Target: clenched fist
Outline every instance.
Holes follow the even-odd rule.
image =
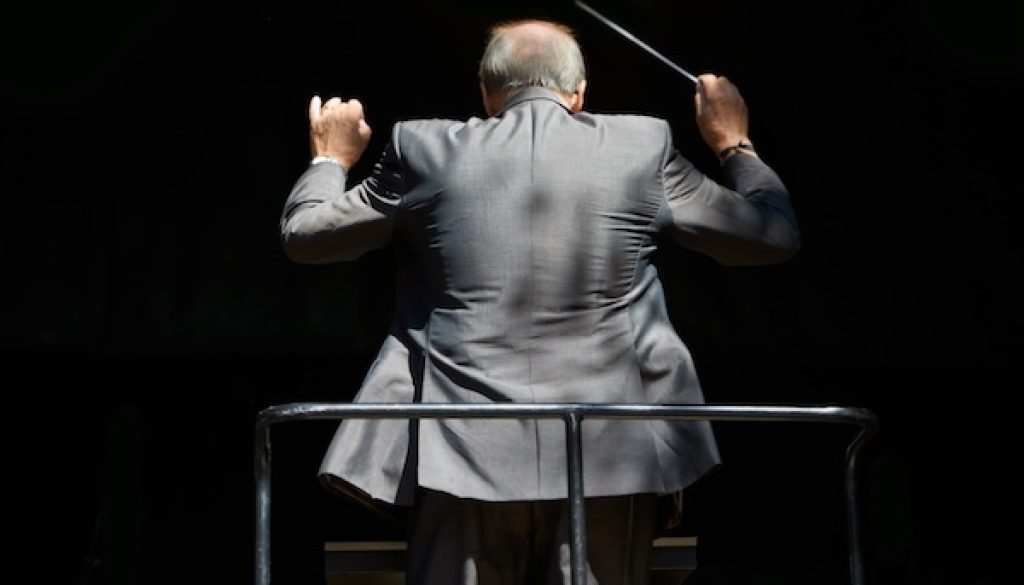
[[[723,149],[735,145],[740,142],[749,142],[748,131],[748,111],[744,100],[736,86],[725,77],[711,74],[699,75],[695,100],[697,124],[702,137],[708,146],[717,154]]]
[[[362,104],[356,99],[345,101],[335,97],[322,104],[319,96],[314,95],[309,103],[310,147],[312,157],[325,156],[337,159],[346,170],[356,164],[368,145],[372,132],[370,126],[366,123]]]

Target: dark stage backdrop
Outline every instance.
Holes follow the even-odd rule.
[[[392,302],[391,249],[380,250],[348,264],[315,267],[290,264],[279,248],[276,222],[288,189],[308,162],[305,108],[312,93],[361,98],[376,134],[354,177],[365,176],[396,119],[481,115],[474,70],[488,23],[513,16],[554,17],[576,27],[589,64],[588,110],[661,115],[673,124],[679,149],[713,175],[717,165],[696,134],[690,83],[567,2],[280,2],[246,3],[180,2],[42,4],[2,18],[0,177],[5,213],[0,324],[5,370],[5,480],[17,566],[59,583],[249,583],[252,578],[252,424],[259,409],[279,402],[350,399],[387,327]],[[805,236],[805,248],[789,265],[730,270],[682,250],[663,250],[658,257],[677,328],[692,347],[710,401],[867,406],[879,415],[882,428],[867,448],[864,469],[865,556],[871,583],[985,584],[1002,582],[1019,509],[1015,473],[1021,285],[1019,130],[1022,77],[1021,7],[1005,2],[678,2],[667,0],[593,0],[596,7],[692,72],[713,71],[733,78],[749,100],[754,143],[791,189]],[[841,455],[851,429],[826,426],[726,423],[717,426],[726,466],[688,490],[684,529],[700,536],[700,567],[693,583],[842,583],[846,578]],[[321,490],[314,475],[334,423],[298,423],[275,430],[274,582],[321,583],[322,540],[401,535]]]

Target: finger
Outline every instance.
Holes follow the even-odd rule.
[[[360,136],[364,138],[369,139],[372,134],[372,129],[362,117],[359,121],[358,130]]]
[[[694,101],[697,114],[699,115],[703,112],[707,98],[707,80],[713,76],[705,74],[698,77],[698,80],[694,97]]]
[[[309,105],[309,120],[311,124],[315,124],[319,119],[320,115],[321,103],[321,99],[318,95],[314,95],[311,99]]]
[[[364,110],[363,106],[359,100],[355,98],[347,101],[349,117],[360,120],[364,118]]]
[[[343,103],[339,97],[332,97],[323,105],[324,109],[331,109],[339,106]]]
[[[713,98],[722,92],[723,85],[721,82],[723,78],[713,74],[709,74],[704,81],[703,86],[705,99]]]

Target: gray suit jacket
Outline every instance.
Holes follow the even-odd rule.
[[[517,94],[499,115],[486,119],[409,121],[396,124],[383,156],[367,179],[347,189],[344,170],[332,164],[313,165],[299,178],[287,200],[281,221],[282,242],[291,259],[309,264],[345,261],[394,241],[399,259],[397,303],[393,324],[355,399],[360,402],[389,403],[593,402],[696,404],[705,402],[690,354],[670,323],[661,284],[651,256],[663,235],[728,265],[768,264],[786,260],[799,248],[799,232],[786,189],[771,168],[752,156],[735,155],[724,165],[731,189],[701,174],[674,149],[667,122],[647,116],[572,114],[547,90],[532,87]],[[567,494],[564,426],[560,420],[425,420],[421,421],[342,420],[319,469],[325,483],[383,502],[408,504],[417,485],[465,497],[496,501],[564,498]],[[592,420],[583,424],[586,496],[678,492],[720,461],[710,424],[705,422]]]

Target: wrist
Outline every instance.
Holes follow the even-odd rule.
[[[723,164],[730,158],[738,153],[756,157],[758,156],[752,142],[748,139],[740,139],[724,147],[717,151],[717,155],[721,164]]]

